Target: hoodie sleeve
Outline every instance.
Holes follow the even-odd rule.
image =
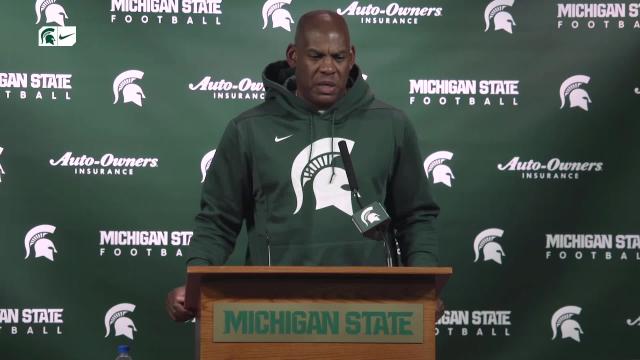
[[[402,121],[397,121],[403,126],[398,130],[399,134],[397,144],[396,155],[386,205],[392,219],[402,254],[402,261],[407,266],[436,266],[438,262],[438,246],[434,222],[439,213],[439,208],[432,198],[429,187],[429,183],[425,173],[415,131],[409,120],[403,114]]]
[[[187,251],[187,265],[223,265],[233,250],[239,232],[250,208],[251,188],[249,164],[246,148],[243,143],[237,122],[232,120],[227,127],[221,139],[203,185],[200,206],[200,210],[195,219],[195,227],[193,236]]]

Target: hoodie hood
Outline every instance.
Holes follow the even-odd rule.
[[[310,103],[294,94],[297,87],[295,79],[295,70],[289,66],[287,62],[283,60],[269,64],[262,73],[263,82],[266,90],[266,101],[275,100],[285,109],[296,116],[297,118],[306,119],[313,115],[319,118],[328,120],[331,118],[338,123],[342,121],[352,112],[357,109],[367,105],[374,100],[374,96],[369,87],[362,77],[359,67],[355,63],[349,74],[346,94],[329,108],[325,110],[321,116]]]
[[[329,121],[331,144],[331,152],[333,153],[335,126],[345,121],[351,113],[368,105],[374,100],[374,96],[369,87],[362,77],[359,67],[355,63],[349,74],[346,94],[330,107],[322,112],[317,111],[309,102],[295,95],[297,87],[295,79],[295,69],[290,67],[286,61],[278,61],[268,65],[263,72],[263,81],[266,91],[266,101],[274,100],[282,107],[298,119],[308,121],[309,127],[309,143],[311,147],[309,153],[309,162],[311,160],[315,138],[315,119]],[[332,175],[329,182],[333,182],[335,175],[335,168],[332,164]]]

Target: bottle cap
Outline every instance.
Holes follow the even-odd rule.
[[[119,345],[117,349],[118,353],[128,353],[130,348],[129,347],[128,345]]]

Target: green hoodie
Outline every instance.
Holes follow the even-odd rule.
[[[347,94],[326,111],[317,112],[309,103],[295,95],[295,81],[292,70],[284,60],[268,65],[262,75],[267,94],[265,102],[239,115],[229,123],[223,135],[203,185],[201,211],[197,216],[194,234],[187,252],[188,265],[223,265],[232,250],[244,220],[248,235],[247,265],[364,265],[386,265],[386,253],[383,243],[363,237],[352,222],[351,215],[359,210],[358,204],[352,200],[337,144],[342,139],[348,143],[364,206],[377,200],[384,205],[393,221],[388,234],[396,237],[400,245],[403,264],[411,266],[437,266],[437,244],[433,222],[440,210],[431,197],[414,129],[403,112],[376,99],[355,65],[351,70]]]

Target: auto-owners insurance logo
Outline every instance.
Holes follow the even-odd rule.
[[[70,19],[64,7],[55,0],[36,0],[35,4],[36,24],[44,24],[38,31],[38,46],[73,46],[76,42],[76,26],[68,26],[64,23]]]
[[[188,84],[188,90],[195,92],[208,92],[213,100],[265,100],[265,90],[262,82],[245,77],[237,81],[228,80],[223,76],[216,77],[215,75],[206,75],[196,83],[194,82]]]
[[[68,151],[58,158],[53,158],[49,160],[49,164],[54,167],[65,167],[72,168],[74,175],[99,176],[121,176],[134,175],[134,171],[141,168],[157,168],[159,164],[159,159],[152,157],[120,156],[109,153],[104,154],[99,157],[90,156],[85,154],[78,155]]]
[[[521,178],[527,180],[576,180],[586,174],[595,173],[599,173],[604,171],[604,163],[597,161],[567,161],[556,157],[543,161],[531,159],[523,159],[519,156],[515,156],[505,162],[501,162],[497,164],[497,170],[504,172],[519,173]]]
[[[422,18],[427,17],[439,17],[443,16],[444,11],[441,6],[405,6],[395,2],[387,3],[381,6],[379,2],[374,3],[353,1],[344,8],[335,9],[337,13],[343,16],[352,16],[359,19],[360,24],[371,25],[375,24],[390,25],[417,25]]]

